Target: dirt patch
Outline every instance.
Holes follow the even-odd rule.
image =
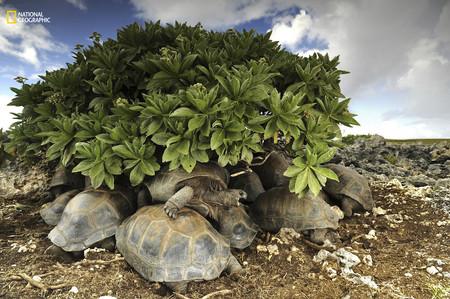
[[[430,298],[441,291],[442,298],[447,298],[444,289],[450,289],[449,278],[444,277],[443,272],[449,272],[450,222],[446,215],[421,198],[412,196],[394,186],[376,183],[372,187],[376,205],[386,210],[386,215],[375,216],[371,213],[343,220],[338,230],[342,240],[337,246],[357,255],[363,262],[353,268],[353,272],[372,277],[378,288],[371,288],[366,285],[353,283],[342,276],[340,267],[334,259],[319,264],[312,260],[319,250],[304,242],[301,238],[280,243],[279,237],[260,233],[251,248],[233,253],[244,266],[244,270],[240,275],[230,276],[224,275],[214,281],[191,283],[186,294],[189,298],[198,298],[215,291],[226,289],[232,291],[226,298]],[[51,228],[40,219],[38,212],[40,206],[48,196],[43,192],[31,198],[0,199],[2,217],[0,221],[0,298],[97,298],[108,295],[118,298],[168,298],[173,295],[169,293],[159,284],[146,281],[114,253],[106,252],[90,252],[86,260],[66,265],[43,252],[51,244],[46,237]],[[17,275],[22,273],[30,277],[39,276],[42,284],[50,289],[46,291],[31,285]],[[258,245],[277,247],[279,254],[257,251]],[[427,272],[427,267],[433,267],[440,272],[432,275]],[[367,261],[369,254],[373,263],[371,267]],[[58,287],[52,291],[49,287]]]

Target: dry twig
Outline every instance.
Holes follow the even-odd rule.
[[[223,290],[221,290],[210,293],[202,297],[201,299],[208,299],[213,297],[216,296],[228,295],[232,293],[232,291],[227,289]]]
[[[175,297],[182,299],[190,299],[190,298],[179,293],[176,292],[172,293],[176,296]]]
[[[11,278],[13,280],[24,280],[28,282],[29,284],[46,292],[49,290],[53,290],[62,288],[70,286],[66,283],[62,283],[57,285],[52,285],[48,286],[40,282],[35,280],[26,274],[24,273],[20,273],[16,275],[12,275]]]

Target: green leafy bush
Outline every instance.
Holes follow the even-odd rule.
[[[23,107],[23,112],[16,115],[17,121],[10,127],[8,148],[21,158],[34,156],[44,149],[49,160],[58,160],[64,165],[89,177],[95,187],[105,184],[114,189],[114,178],[125,173],[133,186],[140,184],[146,176],[153,176],[165,162],[173,169],[181,167],[190,172],[197,163],[215,160],[223,166],[243,161],[250,163],[255,153],[263,151],[265,141],[281,142],[295,158],[286,175],[291,177],[291,190],[300,194],[308,188],[317,193],[328,178],[336,179],[336,174],[320,165],[331,159],[335,152],[336,138],[340,137],[339,125],[351,126],[357,124],[348,109],[349,99],[345,99],[340,90],[340,75],[347,72],[338,69],[338,57],[331,59],[327,55],[315,54],[309,57],[300,57],[280,48],[278,44],[270,40],[270,33],[263,35],[250,31],[238,32],[234,30],[223,32],[206,31],[199,25],[192,27],[182,24],[162,26],[158,23],[133,24],[119,30],[116,38],[103,41],[97,32],[92,35],[93,44],[87,47],[78,45],[73,53],[75,60],[64,68],[46,73],[39,82],[32,84],[23,83],[21,88],[12,88],[16,95],[9,105]]]

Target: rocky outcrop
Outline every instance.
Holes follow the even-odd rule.
[[[339,163],[353,168],[363,175],[373,181],[385,181],[393,179],[398,179],[404,186],[424,187],[428,187],[432,189],[430,197],[441,207],[450,213],[450,143],[442,142],[429,145],[427,144],[397,144],[388,142],[381,136],[375,135],[368,138],[363,138],[357,139],[354,143],[343,148],[338,151],[332,162]]]

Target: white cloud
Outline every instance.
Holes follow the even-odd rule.
[[[286,46],[290,47],[303,39],[310,41],[317,40],[328,46],[322,52],[328,52],[331,56],[340,55],[341,68],[352,72],[341,79],[344,93],[355,101],[364,101],[364,98],[373,98],[374,94],[388,92],[396,95],[388,100],[383,99],[384,106],[377,107],[380,123],[371,123],[360,110],[355,112],[362,115],[358,118],[362,125],[358,130],[362,132],[375,131],[384,135],[411,136],[415,134],[422,135],[450,137],[449,121],[450,103],[450,2],[436,1],[412,1],[408,0],[388,1],[313,1],[305,0],[299,5],[308,12],[311,23],[299,23],[278,21],[273,25],[273,29],[281,27],[292,34],[291,39],[287,33],[283,35],[289,40],[278,39]],[[296,52],[303,55],[310,54],[317,49],[304,49],[298,44]],[[294,35],[293,32],[301,32],[303,36]],[[294,19],[298,17],[306,18],[299,13]]]
[[[294,0],[237,0],[233,1],[221,0],[193,0],[189,1],[177,0],[167,0],[163,1],[147,0],[130,0],[137,11],[138,17],[150,20],[161,20],[162,24],[177,21],[186,22],[194,25],[200,21],[206,28],[225,28],[263,17],[274,16],[279,12],[284,10],[293,6],[298,6],[298,1]]]
[[[68,50],[68,48],[65,44],[55,41],[48,30],[42,24],[26,24],[22,23],[12,24],[6,24],[5,16],[4,14],[0,14],[0,36],[0,52],[17,58],[38,68],[41,65],[43,53],[47,52],[60,53]],[[12,7],[6,7],[0,6],[0,12]]]
[[[292,49],[296,46],[301,42],[302,38],[306,36],[312,24],[311,16],[307,14],[303,9],[302,11],[294,17],[286,17],[281,20],[275,22],[272,28],[271,39],[277,41],[291,49]]]
[[[7,105],[13,97],[13,94],[9,93],[7,94],[0,94],[0,128],[7,129],[14,122],[13,118],[14,116],[10,113],[17,113],[21,111],[20,107],[7,106]]]
[[[87,8],[87,7],[84,0],[65,0],[69,3],[73,5],[79,9],[82,10],[86,10]]]

